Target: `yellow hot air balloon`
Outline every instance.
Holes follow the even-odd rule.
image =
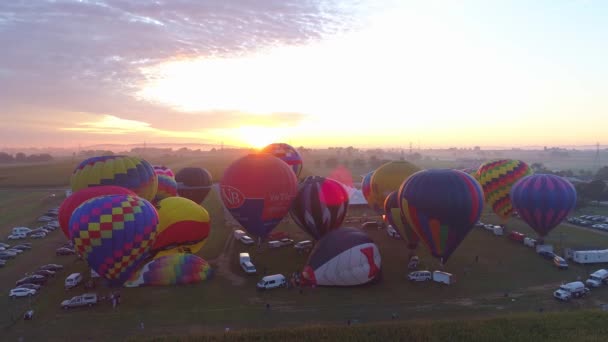
[[[398,191],[402,183],[411,175],[421,170],[415,165],[406,161],[391,161],[379,167],[373,174],[371,178],[371,191],[369,201],[373,208],[378,208],[382,213],[384,210],[384,204],[387,197],[392,191]]]

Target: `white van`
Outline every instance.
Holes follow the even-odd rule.
[[[455,278],[453,274],[441,271],[434,271],[433,274],[433,280],[436,282],[443,283],[448,285],[455,282]]]
[[[82,281],[83,279],[81,273],[71,273],[65,280],[65,288],[68,289],[78,286]]]
[[[276,288],[286,286],[286,277],[281,274],[273,274],[275,275],[271,275],[263,277],[256,285],[258,289],[262,290]]]
[[[247,234],[242,230],[235,230],[233,233],[234,238],[238,240],[241,239],[242,235],[243,236]]]
[[[430,271],[415,271],[408,274],[408,279],[411,281],[422,282],[427,281],[432,279],[432,275]]]
[[[603,282],[607,284],[608,284],[608,270],[604,269],[600,269],[589,275],[591,276],[585,282],[585,284],[590,286],[593,287],[600,287]]]
[[[243,270],[248,274],[253,274],[257,271],[255,267],[251,261],[249,253],[240,253],[239,258],[240,265]]]
[[[32,232],[32,229],[31,229],[27,227],[14,227],[12,231],[12,234],[16,235],[19,234],[24,234],[26,235]]]

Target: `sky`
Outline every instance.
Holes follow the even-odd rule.
[[[420,146],[424,148],[488,146],[561,146],[607,144],[608,108],[608,1],[574,0],[529,1],[283,0],[236,0],[112,1],[108,0],[54,1],[0,1],[0,148],[42,146],[67,147],[114,143],[198,143],[261,147],[272,142],[286,142],[296,146],[318,147],[333,146],[379,147]]]

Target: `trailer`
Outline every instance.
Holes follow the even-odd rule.
[[[603,263],[608,263],[608,249],[604,250],[594,250],[578,251],[574,251],[573,256],[573,261],[580,264]]]

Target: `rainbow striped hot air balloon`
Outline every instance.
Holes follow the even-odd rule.
[[[141,197],[149,201],[153,200],[157,190],[158,180],[152,166],[146,161],[137,157],[125,156],[116,155],[118,156],[105,156],[93,157],[85,160],[78,165],[73,172],[70,179],[71,187],[73,192],[89,187],[104,185],[111,185],[120,186],[131,190]]]
[[[137,196],[123,195],[107,195],[93,198],[85,202],[76,209],[72,215],[69,223],[71,236],[77,251],[100,276],[109,280],[110,284],[120,286],[130,277],[133,271],[139,268],[139,263],[148,256],[148,252],[155,241],[157,225],[159,221],[157,211],[151,203]]]
[[[401,187],[399,193],[400,208],[407,221],[433,255],[445,263],[479,219],[483,206],[484,196],[480,185],[473,177],[461,171],[445,169],[430,169],[414,173]]]
[[[477,171],[476,178],[482,186],[487,203],[491,205],[493,210],[504,222],[513,214],[513,207],[509,195],[512,187],[517,181],[528,175],[532,174],[532,170],[524,161],[516,160],[503,159],[501,160],[490,161],[481,165]]]
[[[195,255],[189,254],[174,254],[157,257],[153,259],[138,270],[133,275],[125,284],[125,287],[152,286],[159,286],[180,285],[197,283],[211,278],[213,274],[213,270],[205,260]]]

